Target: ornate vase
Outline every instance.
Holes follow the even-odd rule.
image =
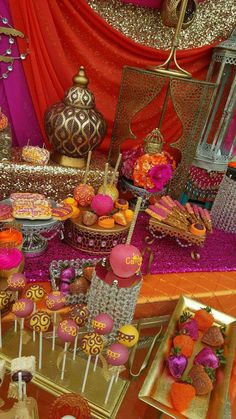
[[[82,66],[81,66],[78,74],[74,76],[73,81],[74,85],[66,91],[63,101],[53,105],[45,112],[45,130],[51,144],[52,144],[54,153],[52,157],[56,162],[64,166],[83,168],[89,151],[95,149],[102,141],[106,133],[107,125],[102,115],[97,110],[95,106],[95,101],[93,93],[87,87],[89,81]]]

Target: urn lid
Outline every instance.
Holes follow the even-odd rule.
[[[95,108],[95,101],[93,93],[87,88],[89,81],[86,74],[85,70],[83,66],[81,66],[79,71],[73,78],[73,86],[66,91],[64,98],[64,103],[68,106],[70,106],[84,109],[88,109]]]

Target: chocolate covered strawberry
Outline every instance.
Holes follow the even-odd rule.
[[[181,382],[175,382],[171,385],[170,394],[171,402],[173,406],[178,412],[182,412],[186,410],[189,406],[191,402],[194,398],[196,394],[195,388],[189,383]]]
[[[194,360],[194,364],[202,365],[209,368],[216,369],[219,367],[220,363],[219,359],[211,348],[207,348],[205,347],[195,356]]]
[[[190,336],[183,334],[181,334],[174,337],[173,342],[174,348],[179,348],[182,355],[186,356],[187,358],[190,357],[191,357],[193,350],[194,346],[194,342],[192,338]]]
[[[186,311],[180,316],[179,323],[179,330],[184,330],[193,340],[197,340],[199,336],[198,329],[198,325],[195,319],[193,319],[191,313],[190,313]]]
[[[210,346],[217,347],[222,346],[224,343],[224,338],[222,333],[219,327],[216,326],[212,326],[206,330],[201,340],[204,343]]]
[[[188,362],[186,357],[180,353],[180,349],[179,348],[175,348],[172,355],[169,356],[167,360],[167,364],[170,374],[175,378],[181,378],[187,366],[187,364]]]
[[[212,314],[211,313],[211,309],[210,307],[206,307],[196,311],[194,318],[196,320],[198,327],[201,331],[205,331],[210,328],[213,324],[214,322],[214,318]]]
[[[196,395],[205,395],[209,394],[212,390],[213,389],[213,385],[212,381],[213,377],[212,370],[208,369],[206,370],[203,365],[194,365],[189,372],[189,376],[192,380],[192,385],[194,386],[196,393]],[[211,374],[212,380],[208,375]]]

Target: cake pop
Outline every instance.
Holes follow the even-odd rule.
[[[83,327],[87,321],[89,316],[89,311],[87,307],[83,304],[79,304],[79,305],[74,306],[72,310],[69,314],[69,317],[76,322],[77,325],[79,329],[79,327]],[[78,334],[77,334],[76,338],[75,338],[73,354],[73,360],[75,360],[77,348]]]
[[[51,311],[53,311],[53,331],[52,348],[53,352],[55,349],[56,329],[57,315],[57,311],[63,308],[65,304],[65,297],[63,293],[59,291],[54,291],[47,296],[46,297],[45,301],[47,308]]]
[[[105,335],[110,333],[112,331],[114,322],[110,315],[106,313],[99,313],[92,321],[92,326],[95,332],[101,335]]]
[[[65,368],[67,354],[68,344],[74,342],[74,341],[78,332],[78,329],[76,324],[74,320],[70,319],[67,319],[60,322],[58,328],[57,333],[58,331],[58,336],[64,343],[64,353],[62,366],[61,375],[61,380],[65,379],[64,378]]]
[[[21,319],[20,330],[19,352],[19,357],[21,357],[22,351],[22,341],[24,326],[24,319],[30,315],[32,313],[34,306],[32,301],[26,298],[22,298],[15,302],[12,307],[12,311],[15,315],[15,316],[20,318]]]
[[[140,271],[141,266],[142,262],[142,257],[140,252],[138,248],[130,244],[119,244],[112,249],[109,260],[113,271],[115,275],[123,278],[127,278],[132,276]]]
[[[2,290],[1,292],[0,290],[0,348],[2,348],[2,327],[1,310],[6,307],[7,307],[10,301],[12,295],[13,294],[9,291]]]
[[[74,306],[69,315],[71,319],[73,319],[79,327],[83,327],[87,321],[89,316],[89,311],[86,305],[82,304],[81,304]]]
[[[109,215],[108,214],[112,211],[114,206],[112,198],[106,193],[107,182],[107,178],[109,166],[106,162],[105,169],[103,186],[103,194],[99,193],[92,199],[91,206],[92,210],[99,216]]]
[[[129,355],[128,349],[123,345],[119,343],[114,343],[108,348],[106,357],[108,364],[119,367],[123,365],[127,362]],[[114,373],[111,378],[107,392],[105,399],[105,404],[107,404],[110,394],[115,377]],[[117,380],[118,378],[119,372],[119,368],[117,370]]]
[[[124,325],[118,330],[117,337],[118,342],[129,348],[133,347],[138,341],[139,337],[139,333],[137,329],[132,325]]]
[[[79,186],[74,189],[74,193],[73,194],[76,201],[77,201],[80,206],[85,207],[90,205],[95,194],[94,188],[90,185],[87,184],[87,181],[90,163],[91,157],[91,151],[89,151],[87,161],[83,182]]]
[[[84,392],[87,380],[88,373],[91,360],[91,357],[95,355],[96,356],[100,354],[103,349],[104,345],[103,338],[102,340],[101,336],[96,333],[92,332],[86,334],[83,338],[81,342],[81,348],[86,355],[88,355],[88,358],[85,373],[83,382],[82,387],[82,393]]]
[[[19,300],[18,299],[19,291],[22,291],[24,288],[26,284],[26,278],[24,274],[19,273],[15,273],[11,275],[10,276],[7,281],[8,287],[10,290],[15,292],[15,301]],[[15,317],[14,324],[14,332],[17,332],[17,320]]]
[[[49,328],[51,322],[51,318],[47,313],[42,311],[38,311],[31,316],[30,321],[30,326],[34,331],[39,333],[39,353],[38,368],[41,369],[42,367],[42,361],[43,341],[43,333],[47,332]]]
[[[34,284],[26,291],[25,296],[27,298],[33,301],[33,313],[36,312],[36,302],[37,302],[43,299],[45,295],[45,291],[44,288],[36,284]],[[35,330],[33,330],[33,340],[35,343],[35,336],[36,338]]]
[[[109,314],[105,313],[101,313],[95,317],[92,321],[92,326],[95,332],[103,336],[108,334],[112,331],[114,323],[112,318]],[[97,366],[98,358],[99,355],[96,355],[94,366],[94,371],[95,371]]]

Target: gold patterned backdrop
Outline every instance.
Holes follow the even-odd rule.
[[[164,26],[161,20],[160,11],[147,8],[143,8],[121,3],[119,0],[86,0],[92,9],[105,19],[108,23],[128,37],[140,44],[156,48],[165,50],[170,48],[174,32],[174,28],[169,28]],[[201,47],[229,37],[236,24],[236,0],[205,0],[199,7],[196,18],[191,26],[182,32],[180,38],[180,49],[184,49]]]

